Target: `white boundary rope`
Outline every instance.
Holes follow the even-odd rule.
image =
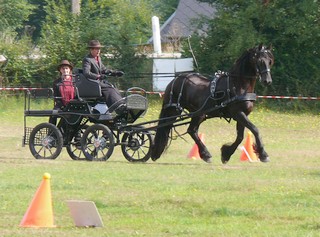
[[[315,97],[297,96],[298,97],[292,96],[257,96],[257,98],[266,99],[280,99],[297,100],[320,100],[320,97]],[[0,87],[0,91],[21,91],[32,90],[36,90],[45,89],[43,88],[28,88],[24,87],[6,88]],[[155,94],[160,96],[158,97],[162,97],[164,93],[165,92],[145,92],[148,94]]]
[[[297,100],[320,100],[320,97],[308,97],[300,96],[296,97],[292,96],[257,96],[257,98],[270,99],[282,99]]]

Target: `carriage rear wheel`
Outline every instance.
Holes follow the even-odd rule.
[[[32,130],[32,131],[30,135],[29,142],[29,148],[33,156],[37,159],[56,159],[59,155],[61,152],[63,145],[63,139],[62,135],[60,131],[54,124],[48,123],[42,123],[38,125]]]
[[[82,138],[85,131],[89,126],[87,125],[83,125],[76,133],[74,137],[72,138],[70,143],[67,144],[66,149],[71,159],[76,160],[86,160],[86,158],[82,150],[81,145],[81,138]]]
[[[82,149],[87,160],[92,161],[105,161],[110,157],[113,152],[114,148],[114,138],[112,133],[110,129],[106,126],[102,124],[94,124],[86,129],[81,140],[81,143]]]
[[[149,131],[133,131],[129,133],[125,133],[122,138],[122,142],[121,149],[124,156],[128,161],[133,162],[144,162],[148,161],[151,155],[151,148],[153,143],[153,139],[152,136]],[[138,128],[142,128],[144,127],[140,127]]]

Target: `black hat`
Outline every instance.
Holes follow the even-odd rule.
[[[59,72],[61,68],[63,66],[68,66],[72,69],[71,70],[73,69],[73,65],[67,60],[62,60],[60,64],[59,64],[57,68]]]
[[[105,46],[102,46],[98,40],[91,40],[90,42],[89,40],[88,47],[89,48],[101,48]]]

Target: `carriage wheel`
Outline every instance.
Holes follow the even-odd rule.
[[[72,138],[70,143],[66,146],[66,149],[71,159],[76,160],[86,160],[86,158],[82,150],[81,145],[81,138],[82,138],[85,131],[89,126],[87,125],[83,125],[80,130],[77,131],[76,135]]]
[[[63,145],[63,138],[61,133],[59,129],[54,125],[50,123],[42,123],[38,125],[32,130],[32,131],[30,135],[29,142],[29,148],[33,156],[37,159],[56,159],[59,155],[61,152]]]
[[[106,161],[111,155],[114,149],[114,138],[112,133],[110,129],[106,126],[102,124],[94,124],[86,129],[81,140],[82,149],[87,160],[92,161]]]
[[[125,133],[122,138],[122,142],[121,149],[124,156],[128,161],[133,162],[145,162],[150,159],[151,153],[151,148],[153,141],[152,137],[149,131],[140,131],[134,132],[134,131],[129,133]]]

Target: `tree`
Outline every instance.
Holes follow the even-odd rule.
[[[24,23],[28,18],[32,12],[33,8],[35,7],[30,4],[29,4],[27,0],[0,0],[0,32],[9,31],[13,32],[19,30],[24,29]]]
[[[154,10],[157,16],[160,17],[160,21],[164,22],[165,21],[174,13],[177,8],[178,4],[179,4],[179,0],[150,0],[150,1],[154,7],[155,10]]]
[[[74,63],[76,67],[81,67],[81,60],[87,52],[86,46],[89,39],[99,39],[106,47],[102,53],[110,53],[114,55],[112,59],[104,57],[103,59],[106,64],[110,64],[114,67],[125,71],[127,77],[141,71],[145,72],[149,62],[142,57],[136,57],[138,49],[137,45],[144,44],[151,35],[151,16],[156,15],[164,20],[173,12],[178,0],[82,0],[81,5],[81,12],[79,16],[71,14],[71,1],[59,0],[0,0],[0,53],[6,55],[10,61],[6,68],[5,75],[8,83],[13,84],[35,85],[39,83],[43,86],[51,86],[51,82],[57,75],[56,66],[61,60],[66,58]],[[124,80],[120,82],[127,87],[131,86],[124,81],[128,81],[135,85],[135,80]],[[35,56],[41,59],[32,60]]]
[[[80,15],[70,15],[71,3],[60,0],[46,0],[46,16],[45,23],[42,27],[42,35],[40,43],[42,51],[45,56],[43,66],[40,73],[50,75],[44,78],[43,82],[47,84],[56,73],[55,67],[61,59],[67,59],[74,63],[76,67],[82,67],[81,63],[83,58],[87,52],[86,46],[88,41],[92,39],[97,39],[103,44],[107,46],[102,53],[108,53],[113,55],[114,59],[103,58],[105,65],[112,61],[112,66],[130,73],[137,72],[142,65],[141,58],[135,57],[136,53],[136,45],[140,44],[146,41],[151,32],[151,27],[152,5],[146,0],[133,0],[129,1],[125,0],[87,0],[82,2]]]
[[[246,0],[200,0],[214,4],[217,9],[217,14],[215,18],[209,22],[209,28],[207,37],[197,36],[194,37],[193,45],[197,45],[194,50],[202,70],[209,73],[219,69],[228,70],[236,58],[240,55],[243,50],[254,46],[261,42],[267,44],[272,43],[276,62],[272,71],[274,83],[267,93],[295,95],[299,94],[308,95],[317,95],[320,91],[320,66],[319,48],[318,43],[320,39],[320,6],[318,1],[306,0],[301,1],[289,0],[266,1]]]
[[[46,13],[44,9],[46,5],[46,1],[42,0],[29,0],[30,3],[35,7],[32,13],[29,17],[27,22],[26,23],[30,28],[31,29],[32,37],[33,41],[36,42],[39,40],[41,31],[42,24],[44,23],[46,15]]]
[[[3,70],[5,80],[2,82],[5,84],[19,84],[27,77],[31,75],[34,69],[32,65],[26,64],[33,52],[33,48],[28,33],[28,29],[24,23],[28,18],[32,12],[34,8],[27,0],[0,0],[0,54],[4,54],[8,60],[7,66]]]
[[[137,56],[139,49],[138,45],[144,44],[151,34],[151,28],[152,6],[148,1],[129,1],[131,2],[115,0],[110,7],[110,18],[108,22],[108,30],[105,34],[105,38],[108,39],[109,52],[113,54],[114,58],[110,60],[112,67],[120,69],[126,72],[126,78],[133,78],[135,74],[144,70],[145,61],[145,57],[141,56]],[[126,88],[131,87],[136,84],[146,88],[146,84],[143,85],[134,80],[121,80],[121,88]]]
[[[44,56],[38,72],[42,79],[42,83],[47,86],[51,84],[53,80],[57,75],[57,66],[62,59],[67,59],[75,65],[79,67],[82,58],[84,54],[85,46],[81,39],[81,21],[80,16],[71,14],[71,1],[55,0],[46,0],[46,4],[45,8],[46,14],[46,18],[41,30],[41,37],[39,44],[41,52]]]

